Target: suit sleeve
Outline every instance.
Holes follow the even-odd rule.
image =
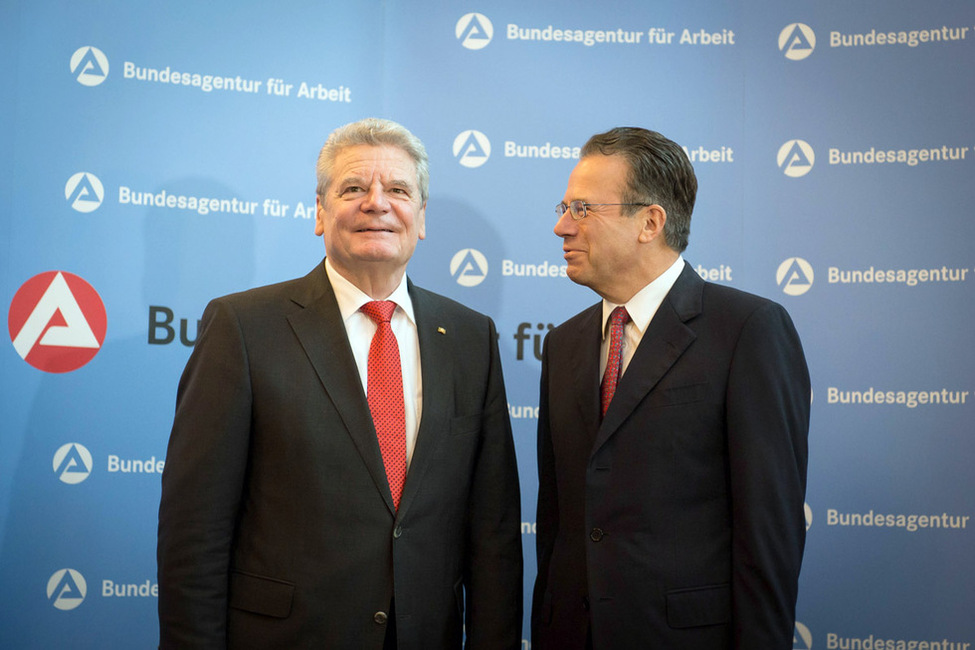
[[[216,300],[205,309],[197,343],[180,380],[174,421],[162,481],[157,550],[159,594],[160,647],[226,648],[226,620],[230,551],[247,461],[251,414],[251,396],[246,350],[238,321],[230,305]]]
[[[554,453],[549,422],[548,392],[549,388],[548,373],[549,337],[547,336],[543,345],[543,356],[540,385],[539,410],[537,440],[537,467],[539,484],[537,502],[536,527],[536,550],[537,574],[534,587],[531,618],[532,638],[537,639],[535,631],[545,614],[544,596],[546,592],[550,561],[559,526],[557,485],[556,481]]]
[[[520,491],[517,465],[494,323],[490,321],[487,333],[490,359],[483,412],[481,444],[473,474],[469,514],[469,531],[466,576],[466,625],[468,650],[520,649],[523,608],[523,567],[520,525]]]
[[[751,314],[740,334],[731,364],[727,401],[727,427],[731,482],[733,547],[732,552],[732,597],[735,649],[787,649],[792,647],[799,574],[805,538],[804,506],[807,462],[807,442],[811,395],[808,371],[798,335],[788,314],[777,304],[767,303]]]

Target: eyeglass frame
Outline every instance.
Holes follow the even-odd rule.
[[[561,218],[567,210],[574,221],[580,221],[588,216],[588,206],[633,206],[650,207],[653,203],[590,203],[577,199],[570,202],[568,205],[561,201],[555,206],[558,217]],[[576,217],[576,212],[580,211],[579,209],[573,209],[574,204],[581,207],[581,216]]]

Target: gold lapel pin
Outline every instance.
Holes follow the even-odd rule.
[[[445,335],[446,333],[446,329],[443,327],[438,327],[437,329],[438,333]]]

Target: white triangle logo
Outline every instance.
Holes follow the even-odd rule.
[[[96,337],[61,272],[58,272],[15,338],[13,344],[19,355],[25,359],[36,344],[55,347],[82,348],[96,349],[100,347]],[[66,324],[47,326],[59,310]]]

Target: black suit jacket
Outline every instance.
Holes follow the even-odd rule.
[[[383,648],[384,618],[394,597],[399,649],[460,648],[465,618],[468,648],[520,648],[522,576],[518,477],[494,325],[489,318],[410,284],[420,347],[423,409],[416,446],[398,513],[394,509],[370,413],[332,288],[321,263],[307,277],[216,299],[205,310],[198,341],[180,381],[175,418],[163,478],[158,539],[159,609],[162,648]]]
[[[804,511],[810,383],[799,338],[785,309],[766,299],[705,282],[687,265],[656,313],[618,386],[604,420],[599,417],[599,359],[601,306],[597,304],[549,333],[543,355],[538,439],[539,487],[537,526],[538,573],[532,612],[533,649],[583,649],[589,623],[596,650],[630,648],[775,650],[792,648],[797,583],[805,537]]]

